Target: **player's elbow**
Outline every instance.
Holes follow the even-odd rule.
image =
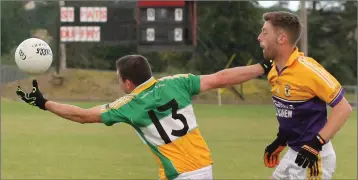
[[[347,105],[346,110],[348,115],[352,113],[352,108],[350,104],[348,102]]]
[[[345,118],[346,116],[345,120],[346,122],[349,118],[348,117],[350,116],[352,112],[352,108],[350,104],[347,102],[344,109],[345,109]]]
[[[336,112],[342,113],[345,117],[348,117],[352,112],[352,108],[348,101],[344,98],[333,108],[337,111]]]
[[[203,75],[202,74],[201,79],[200,91],[203,92],[213,89],[219,88],[222,87],[222,83],[223,84],[220,80],[218,73],[213,74],[207,75]]]
[[[83,117],[79,117],[77,121],[78,123],[83,124],[96,123],[97,122],[95,118],[90,116],[81,116]]]
[[[225,87],[231,85],[230,80],[228,77],[228,72],[225,68],[224,70],[222,70],[214,74],[215,76],[213,78],[214,83],[215,81],[216,87],[216,88],[220,88]]]
[[[342,102],[343,105],[342,106],[344,107],[340,108],[344,110],[342,111],[345,111],[347,115],[351,114],[352,112],[352,108],[349,102],[344,98],[342,101],[343,103]]]

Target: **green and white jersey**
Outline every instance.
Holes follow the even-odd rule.
[[[119,99],[114,102],[103,106],[101,116],[104,124],[110,126],[116,123],[124,122],[131,125],[150,148],[154,154],[159,165],[159,173],[161,179],[173,179],[182,173],[193,171],[209,165],[213,163],[210,151],[199,131],[191,100],[193,95],[199,94],[200,90],[200,77],[190,74],[180,74],[173,76],[165,77],[158,80],[152,78],[139,86],[131,93]]]

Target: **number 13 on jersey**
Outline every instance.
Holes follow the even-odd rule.
[[[185,107],[179,111],[179,106],[178,102],[174,99],[165,104],[156,108],[157,112],[163,112],[171,109],[171,114],[159,120],[158,116],[156,115],[155,110],[148,111],[148,114],[153,123],[154,127],[165,144],[171,143],[173,139],[174,140],[183,136],[186,135],[189,130],[196,127],[196,122],[192,107]]]

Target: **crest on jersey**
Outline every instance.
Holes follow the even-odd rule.
[[[291,88],[289,84],[286,84],[285,87],[285,95],[286,97],[290,97],[291,96],[290,92]]]

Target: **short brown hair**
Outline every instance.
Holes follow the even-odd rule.
[[[152,77],[152,73],[151,68],[149,63],[145,57],[140,55],[128,55],[123,57],[122,57],[116,61],[116,66],[117,70],[120,74],[121,77],[123,81],[125,80],[129,80],[133,82],[133,84],[137,86],[143,83],[148,80]]]
[[[276,11],[274,12],[270,12],[264,13],[263,17],[264,21],[268,21],[269,22],[275,27],[277,27],[281,28],[286,31],[289,35],[289,40],[292,44],[296,44],[298,41],[301,35],[302,30],[302,26],[301,24],[298,16],[292,13],[283,11]]]

